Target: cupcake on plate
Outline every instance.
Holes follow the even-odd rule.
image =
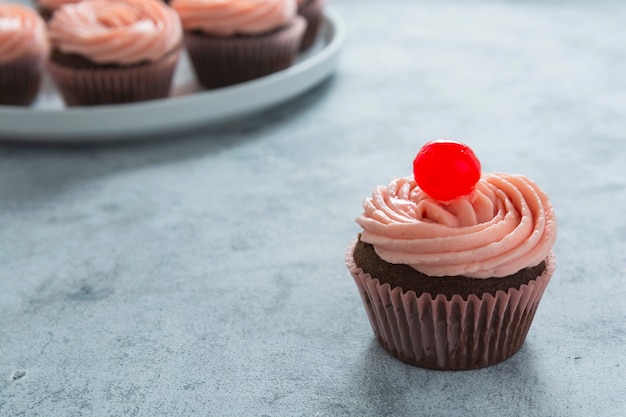
[[[70,106],[127,103],[168,97],[173,76],[182,45],[182,29],[179,18],[172,9],[160,1],[148,0],[84,0],[78,3],[62,5],[54,14],[48,25],[48,32],[52,47],[48,68],[66,104]]]
[[[30,8],[17,4],[0,3],[0,105],[30,105],[35,98],[38,92],[45,62],[49,52],[49,45],[46,35],[45,24],[39,15]]]
[[[485,367],[507,359],[518,351],[524,341],[543,293],[555,269],[555,257],[551,251],[556,239],[555,213],[547,196],[534,182],[524,176],[500,173],[481,174],[479,161],[467,146],[454,141],[433,141],[421,148],[414,162],[414,176],[396,178],[387,186],[378,186],[363,204],[364,211],[356,220],[363,230],[347,251],[346,262],[359,290],[375,335],[383,347],[396,358],[419,367],[443,370],[464,370]]]
[[[63,4],[75,3],[81,0],[35,0],[35,5],[38,11],[43,18],[47,21],[49,20],[56,9],[60,8]]]
[[[305,50],[311,47],[314,43],[316,39],[323,20],[323,11],[325,3],[325,0],[298,0],[298,14],[304,17],[307,22],[307,28],[303,37],[300,50]]]
[[[306,20],[296,14],[297,5],[295,0],[172,0],[171,5],[180,16],[185,33],[185,43],[198,80],[206,88],[218,88],[258,78],[284,69],[292,65],[297,55],[306,26]]]

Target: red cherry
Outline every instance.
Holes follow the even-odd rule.
[[[413,165],[414,178],[418,186],[433,199],[444,202],[468,195],[472,192],[481,175],[481,164],[473,152],[468,146],[458,142],[449,140],[436,140],[427,143],[420,150],[415,158]]]

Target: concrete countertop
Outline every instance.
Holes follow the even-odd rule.
[[[349,34],[336,76],[306,95],[279,107],[233,123],[153,141],[69,147],[0,146],[0,416],[626,416],[626,174],[626,29],[626,3],[619,1],[390,1],[336,0],[331,4],[347,22]],[[410,367],[389,356],[375,341],[358,294],[343,262],[345,249],[359,230],[353,219],[373,187],[410,172],[412,159],[423,142],[444,136],[470,143],[487,171],[519,172],[537,181],[551,196],[559,220],[558,265],[523,348],[513,358],[490,368],[466,372],[439,372]]]

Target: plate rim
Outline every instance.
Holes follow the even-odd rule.
[[[212,91],[202,91],[180,96],[128,104],[77,107],[58,109],[36,109],[13,106],[0,106],[0,140],[18,142],[75,142],[84,143],[92,141],[134,139],[154,133],[165,134],[184,129],[219,123],[273,106],[302,94],[321,82],[334,72],[345,37],[345,26],[339,14],[330,7],[324,11],[328,42],[321,50],[288,68],[261,78]],[[221,104],[210,113],[206,113],[205,107],[217,104]]]

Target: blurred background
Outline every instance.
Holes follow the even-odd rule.
[[[265,415],[348,416],[408,415],[449,416],[626,416],[625,344],[626,340],[626,237],[624,164],[626,160],[626,3],[619,0],[582,1],[488,0],[414,1],[331,0],[326,6],[338,14],[347,35],[333,76],[289,101],[248,116],[131,141],[118,140],[62,145],[2,142],[0,154],[0,415],[47,416]],[[434,372],[410,367],[388,356],[375,340],[343,258],[347,246],[360,230],[354,221],[371,190],[397,176],[411,175],[411,162],[422,144],[435,138],[452,138],[471,145],[486,171],[519,172],[533,179],[551,196],[559,220],[558,266],[522,350],[507,362],[483,370],[459,373]]]

